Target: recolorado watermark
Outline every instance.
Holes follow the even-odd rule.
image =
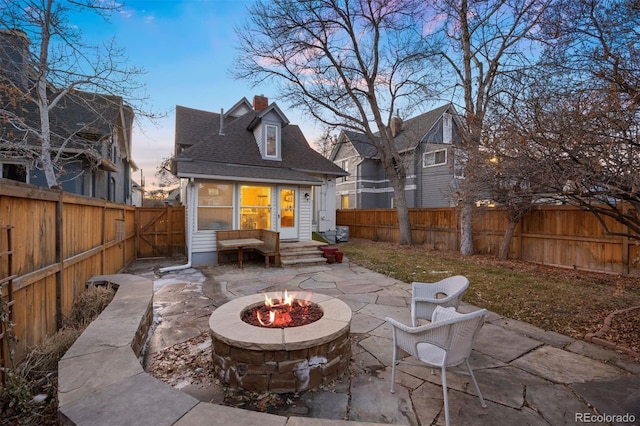
[[[575,422],[590,423],[634,423],[636,420],[636,416],[630,413],[622,414],[598,414],[588,413],[575,413]]]

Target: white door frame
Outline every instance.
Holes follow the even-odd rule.
[[[280,234],[280,240],[295,240],[299,239],[299,211],[300,207],[299,198],[299,187],[287,185],[279,185],[277,188],[277,229]],[[281,213],[283,209],[289,210],[293,210],[293,226],[283,226],[282,223]],[[282,201],[281,190],[291,190],[294,192],[292,201]]]

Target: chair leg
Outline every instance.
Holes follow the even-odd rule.
[[[465,360],[466,367],[471,377],[480,400],[481,404],[482,407],[486,409],[487,405],[481,393],[479,386],[471,368],[468,359]]]
[[[446,426],[450,426],[449,415],[448,393],[447,389],[446,372],[446,367],[442,367],[441,370],[441,377],[443,392],[444,406],[445,416],[445,420]]]
[[[393,349],[392,362],[392,366],[391,383],[391,387],[390,391],[391,393],[395,393],[395,381],[396,363],[397,365],[396,358],[397,350],[395,344],[394,345]]]

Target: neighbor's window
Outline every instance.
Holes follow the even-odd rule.
[[[4,178],[21,182],[28,182],[28,176],[27,169],[24,165],[20,164],[10,163],[0,163],[0,178]]]
[[[348,160],[343,160],[342,163],[342,169],[346,172],[348,173],[349,171],[349,164]],[[348,180],[348,176],[344,176],[343,179],[343,181],[347,181]]]
[[[341,209],[349,209],[349,196],[347,195],[341,195]]]
[[[423,154],[423,167],[427,167],[439,165],[446,164],[447,160],[447,150],[437,150],[435,151],[428,151]]]
[[[271,211],[271,187],[265,186],[240,186],[240,229],[270,229]]]
[[[266,125],[265,128],[266,132],[265,151],[265,157],[278,157],[277,140],[277,130],[278,130],[277,126],[270,125]]]
[[[200,183],[198,186],[198,207],[197,212],[198,230],[213,230],[232,229],[233,223],[233,185],[221,183]]]

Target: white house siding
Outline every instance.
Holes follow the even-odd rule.
[[[317,231],[322,233],[327,231],[331,231],[335,230],[336,222],[336,214],[335,216],[337,197],[336,183],[333,178],[325,177],[321,186],[315,186],[315,199],[316,221],[315,226]]]
[[[257,126],[253,131],[256,142],[258,145],[261,155],[264,156],[263,147],[264,149],[263,138],[264,130],[264,126]]]
[[[301,241],[308,241],[312,239],[312,200],[306,201],[304,195],[306,193],[311,194],[311,187],[305,186],[300,186],[298,194],[298,207],[299,239]]]

